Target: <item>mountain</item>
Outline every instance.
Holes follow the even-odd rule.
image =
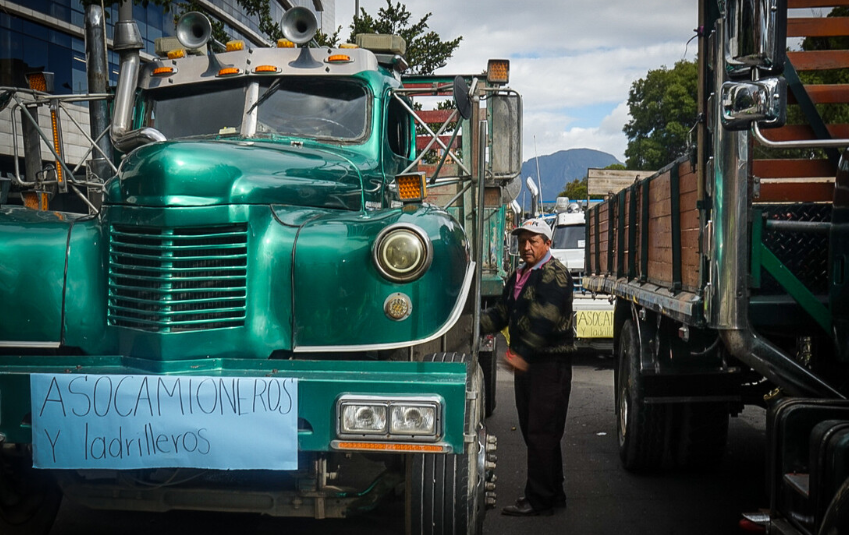
[[[538,156],[539,171],[543,199],[546,203],[554,201],[558,193],[565,189],[566,184],[575,179],[580,179],[586,176],[588,168],[603,168],[616,163],[621,163],[611,154],[591,149],[580,148],[559,151],[553,154]],[[522,204],[525,196],[524,204],[531,205],[531,196],[525,184],[526,177],[531,177],[537,183],[537,160],[533,158],[524,162],[522,166],[522,189],[517,200]]]

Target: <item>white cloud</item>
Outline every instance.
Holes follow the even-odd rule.
[[[534,137],[538,154],[543,155],[570,148],[591,148],[608,152],[623,161],[627,141],[621,130],[628,118],[626,101],[631,84],[652,69],[672,66],[686,54],[687,59],[695,58],[696,40],[687,45],[697,24],[697,8],[691,0],[607,0],[603,2],[580,0],[536,0],[521,2],[502,0],[400,0],[411,13],[414,23],[430,11],[429,27],[446,40],[463,35],[460,47],[442,73],[481,73],[488,58],[505,58],[511,61],[511,86],[524,96],[524,158],[534,157]],[[352,0],[336,0],[337,26],[343,26],[342,36],[347,37],[354,6]],[[386,4],[386,0],[360,0],[360,6],[373,15]]]

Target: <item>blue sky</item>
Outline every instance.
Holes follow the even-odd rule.
[[[430,11],[429,27],[445,39],[464,36],[459,49],[441,72],[445,74],[475,72],[484,69],[489,58],[507,58],[511,60],[511,86],[524,96],[524,132],[523,157],[527,160],[534,156],[534,142],[539,156],[573,148],[589,148],[607,152],[623,162],[627,141],[621,127],[629,120],[626,101],[631,84],[652,69],[668,66],[685,57],[690,60],[695,58],[695,40],[687,46],[697,24],[697,0],[534,0],[522,2],[503,0],[403,0],[415,22]],[[336,0],[336,26],[343,26],[341,36],[347,39],[354,10],[354,0]],[[374,16],[387,0],[360,0],[360,6]]]

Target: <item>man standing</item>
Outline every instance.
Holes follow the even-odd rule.
[[[524,263],[510,276],[499,302],[481,314],[481,331],[485,333],[497,332],[507,326],[509,336],[509,346],[506,352],[506,360],[514,369],[515,396],[521,431],[527,447],[527,479],[524,496],[502,510],[504,515],[519,516],[551,515],[556,507],[565,507],[566,502],[560,441],[564,432],[572,378],[571,353],[575,350],[572,329],[572,315],[573,283],[568,270],[549,253],[552,234],[550,226],[543,219],[531,219],[511,232],[518,237],[519,253]]]

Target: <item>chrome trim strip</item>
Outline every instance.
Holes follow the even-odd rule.
[[[442,328],[432,335],[423,339],[401,342],[378,344],[370,344],[347,346],[297,346],[292,349],[296,353],[341,352],[367,351],[393,349],[409,347],[434,340],[440,337],[453,327],[458,320],[462,312],[474,274],[475,262],[470,262],[464,280],[460,294],[449,318]]]
[[[25,341],[0,341],[0,347],[17,347],[31,349],[52,349],[59,348],[62,344],[59,342],[47,342]]]

